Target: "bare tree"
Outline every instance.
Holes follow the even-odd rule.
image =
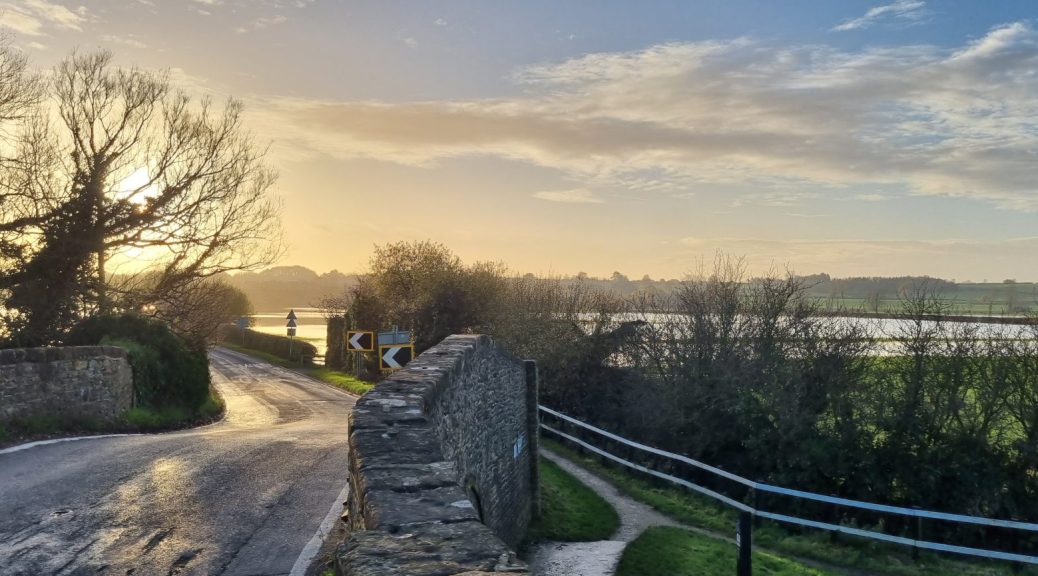
[[[6,37],[0,35],[0,213],[5,221],[11,218],[18,204],[21,187],[10,180],[17,172],[9,169],[19,162],[32,158],[23,147],[26,133],[30,133],[36,123],[30,118],[37,112],[43,85],[39,75],[30,72],[26,56],[12,47]],[[13,235],[0,229],[0,242],[3,246],[1,258],[6,259],[16,255],[18,245]]]
[[[229,324],[240,318],[251,316],[254,312],[253,307],[244,292],[228,284],[219,278],[204,278],[178,286],[176,290],[164,292],[160,299],[143,306],[142,312],[163,320],[191,343],[201,346],[213,340],[222,326]]]
[[[201,280],[232,270],[254,269],[273,263],[280,254],[279,203],[268,193],[277,176],[263,164],[264,148],[257,146],[242,125],[242,104],[232,99],[219,110],[208,98],[197,102],[172,86],[166,74],[114,67],[110,52],[74,53],[55,68],[47,91],[51,104],[24,122],[14,161],[5,170],[4,191],[18,199],[0,214],[0,233],[14,234],[27,262],[57,252],[63,265],[78,269],[65,280],[77,282],[75,293],[85,311],[109,312],[163,301]],[[22,266],[20,271],[7,269],[0,279],[0,287],[16,292],[30,280],[31,267]],[[113,259],[129,262],[135,253],[140,261],[131,263],[131,274],[121,270],[115,283],[110,268]]]
[[[35,106],[39,101],[42,85],[40,77],[29,70],[27,57],[21,52],[11,47],[7,37],[0,35],[0,122],[7,122],[24,118]]]

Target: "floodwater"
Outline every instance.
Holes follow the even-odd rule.
[[[323,358],[327,347],[326,336],[326,321],[321,312],[314,308],[299,307],[294,309],[297,317],[297,328],[296,337],[305,341],[317,347],[319,357]],[[287,334],[287,317],[289,309],[270,311],[253,314],[254,324],[253,329],[260,332],[284,336]]]
[[[863,326],[867,334],[874,338],[887,341],[878,343],[875,354],[886,355],[897,352],[898,346],[888,340],[903,337],[910,325],[910,321],[890,318],[864,318],[840,317],[832,320],[846,326],[853,324]],[[294,308],[297,316],[297,337],[317,346],[319,358],[323,358],[327,346],[326,337],[326,320],[318,309],[309,307]],[[259,312],[252,316],[255,322],[254,329],[261,332],[286,336],[286,326],[289,309]],[[1006,336],[1016,338],[1034,339],[1036,333],[1027,326],[978,322],[976,336],[981,337]],[[626,314],[613,319],[617,321],[642,319],[653,323],[664,323],[675,320],[675,316],[670,314]],[[954,337],[956,329],[961,328],[964,324],[956,322],[945,322],[946,337]],[[934,328],[934,322],[925,321],[923,329],[930,330]]]

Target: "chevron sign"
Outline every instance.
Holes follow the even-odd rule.
[[[380,369],[384,371],[390,371],[399,369],[405,366],[414,356],[414,346],[411,344],[394,344],[392,345],[383,345],[379,347]]]

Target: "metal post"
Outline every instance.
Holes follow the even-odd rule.
[[[752,529],[753,515],[749,512],[744,511],[739,514],[736,542],[738,549],[737,576],[752,576]]]
[[[917,516],[916,520],[915,541],[922,541],[922,520],[923,520],[921,516]],[[917,545],[913,545],[911,555],[913,560],[919,560],[920,549]],[[921,508],[918,506],[913,506],[914,509],[918,510]]]
[[[1012,553],[1020,553],[1019,538],[1019,533],[1016,529],[1010,532],[1010,549]],[[1011,562],[1011,570],[1014,574],[1019,573],[1023,570],[1024,566],[1021,562]]]
[[[755,511],[761,510],[760,497],[760,491],[754,488],[750,488],[750,492],[752,495],[751,499],[752,505]],[[753,517],[753,522],[756,527],[760,527],[761,523],[761,518],[754,514]]]
[[[530,464],[532,513],[533,517],[541,517],[541,497],[539,459],[539,413],[538,372],[536,360],[524,360],[526,392],[527,428],[528,445]]]

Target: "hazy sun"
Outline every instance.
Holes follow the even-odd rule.
[[[115,192],[117,199],[124,199],[135,204],[143,204],[148,198],[157,196],[157,190],[154,184],[152,184],[148,169],[144,167],[137,169],[128,176],[121,180]]]

